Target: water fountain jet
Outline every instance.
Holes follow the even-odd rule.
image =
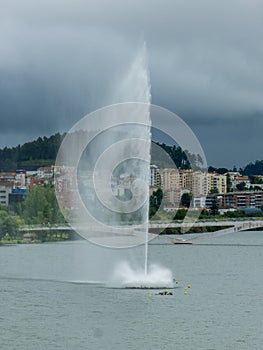
[[[116,276],[123,279],[121,286],[141,288],[160,287],[171,287],[172,279],[169,271],[156,266],[150,266],[148,272],[148,243],[150,236],[148,229],[150,164],[151,132],[150,110],[151,106],[151,89],[147,61],[146,47],[144,44],[124,80],[120,85],[118,101],[123,103],[106,107],[94,112],[80,120],[70,131],[64,139],[58,154],[56,164],[64,166],[61,176],[56,179],[57,198],[62,211],[69,210],[71,214],[70,224],[82,237],[98,245],[115,248],[125,248],[144,244],[145,250],[144,269],[132,269],[128,263],[123,264],[130,279],[124,279],[123,269],[118,266],[114,274],[113,282],[119,280]],[[70,177],[71,185],[63,189],[63,184]]]

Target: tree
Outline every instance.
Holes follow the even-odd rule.
[[[15,237],[17,235],[18,225],[17,221],[16,221],[15,217],[11,216],[6,210],[0,210],[0,239],[1,239],[7,235],[11,237]]]
[[[263,175],[263,160],[258,160],[254,162],[256,163],[249,163],[248,166],[247,164],[243,170],[242,168],[242,173],[245,175]]]
[[[251,184],[263,184],[263,182],[262,178],[258,178],[258,177],[253,175],[249,175],[249,179]]]
[[[210,190],[210,194],[218,194],[219,192],[217,187],[215,187]]]
[[[226,175],[227,179],[227,192],[230,192],[232,187],[232,185],[231,178],[229,174]]]
[[[240,191],[244,191],[246,188],[246,183],[244,182],[242,182],[238,184],[237,183],[236,188]]]
[[[222,174],[222,175],[227,173],[228,171],[228,169],[226,168],[216,168],[212,166],[209,166],[208,169],[208,173],[215,173]]]
[[[211,207],[210,212],[210,214],[214,216],[218,215],[219,211],[218,213],[218,206],[217,199],[215,198],[213,198]]]
[[[45,224],[49,223],[51,224],[60,223],[64,222],[63,216],[60,210],[56,199],[54,187],[53,185],[46,185],[42,186],[34,186],[30,192],[26,197],[22,205],[22,217],[26,223],[31,224]]]
[[[173,219],[174,220],[183,220],[185,217],[187,213],[187,210],[185,209],[179,209],[176,213],[176,214]]]
[[[150,218],[153,217],[161,205],[163,198],[163,191],[161,189],[157,189],[157,190],[153,192],[154,193],[150,196],[149,211],[149,216]]]
[[[178,169],[189,169],[190,167],[189,157],[194,156],[189,153],[186,152],[188,151],[183,151],[180,146],[174,146],[176,145],[170,146],[169,146],[163,143],[164,144],[161,144],[157,142],[156,144],[165,150],[165,151],[170,157]],[[169,164],[161,164],[165,167],[166,166],[170,166],[170,162],[167,163]],[[199,157],[198,160],[199,162]]]
[[[190,207],[190,204],[192,199],[192,195],[189,193],[184,193],[181,197],[181,205],[188,208]]]
[[[44,136],[43,138],[39,137],[37,140],[20,145],[10,148],[6,147],[0,150],[0,170],[5,171],[14,171],[18,168],[26,168],[35,169],[40,166],[47,165],[54,163],[57,153],[64,136],[58,133],[48,138]]]

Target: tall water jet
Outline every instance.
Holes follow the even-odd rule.
[[[116,248],[125,248],[145,244],[145,258],[144,271],[147,276],[148,244],[149,180],[151,137],[150,107],[151,99],[146,47],[145,43],[131,65],[128,73],[120,84],[115,101],[124,103],[109,106],[96,111],[88,115],[75,124],[65,137],[58,153],[56,163],[60,172],[56,178],[56,190],[58,201],[63,212],[70,213],[67,219],[72,227],[83,237],[96,244]]]
[[[122,82],[119,87],[116,97],[119,102],[139,102],[144,103],[149,106],[149,110],[146,111],[147,121],[151,127],[150,111],[151,99],[151,87],[149,70],[148,65],[148,55],[147,50],[146,43],[144,42],[136,57],[132,63],[126,77]],[[149,202],[149,190],[148,191],[148,196],[147,205],[145,209],[147,217],[146,219],[145,240],[145,252],[144,271],[146,276],[148,272],[148,243],[149,239],[148,236],[149,226],[148,222]],[[150,170],[150,149],[145,151],[148,152],[149,162],[145,167],[146,177],[148,180],[148,187],[149,189]],[[146,139],[148,136],[149,144],[150,148],[151,139],[150,127],[146,132]]]
[[[114,102],[121,103],[133,102],[138,103],[144,103],[150,106],[151,102],[151,87],[149,70],[148,65],[148,56],[147,49],[145,41],[130,65],[130,66],[126,75],[119,84],[114,93],[112,98]]]
[[[178,116],[160,107],[151,105],[151,89],[148,69],[146,48],[145,43],[131,65],[130,69],[116,91],[113,101],[121,103],[105,107],[86,116],[73,126],[64,139],[57,155],[55,181],[57,199],[61,209],[73,229],[86,239],[101,246],[116,248],[127,248],[145,244],[144,272],[139,265],[132,269],[129,264],[125,263],[118,265],[111,281],[121,287],[173,287],[173,280],[170,270],[156,266],[150,266],[148,272],[148,241],[156,236],[148,233],[150,163],[151,135],[151,129],[152,123],[154,129],[162,132],[187,152],[191,168],[204,172],[206,167],[206,161],[202,148],[192,131]],[[184,220],[187,231],[198,217],[198,212],[189,210]]]

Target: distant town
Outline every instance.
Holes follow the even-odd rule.
[[[89,164],[76,173],[75,169],[69,166],[55,165],[56,155],[64,135],[56,134],[48,138],[44,137],[17,147],[0,149],[0,244],[6,239],[15,239],[22,242],[27,235],[30,240],[44,241],[57,238],[57,234],[46,231],[35,233],[22,233],[21,228],[27,225],[40,225],[44,227],[67,224],[67,215],[73,212],[78,212],[79,206],[78,192],[80,192],[84,202],[92,207],[96,200],[93,181],[94,171]],[[263,217],[263,161],[257,161],[249,164],[242,169],[231,169],[210,167],[206,170],[197,166],[193,171],[188,161],[187,152],[175,146],[160,145],[173,161],[174,166],[169,165],[163,157],[150,165],[149,190],[149,218],[157,220],[182,220],[188,211],[200,211],[199,219],[216,218],[221,219],[246,217]],[[123,200],[129,199],[133,189],[133,183],[136,177],[134,174],[118,172],[112,173],[111,184],[111,194]],[[60,207],[57,202],[56,195],[59,199]],[[95,178],[101,179],[99,175]]]
[[[163,193],[163,210],[171,212],[183,207],[191,207],[196,209],[200,208],[210,210],[215,200],[219,211],[222,214],[228,211],[239,210],[253,210],[255,212],[260,211],[263,206],[263,175],[244,176],[237,171],[229,171],[224,174],[219,174],[215,172],[195,171],[188,169],[165,168],[161,169],[155,165],[151,165],[150,178],[150,191],[151,195],[155,190],[161,189]],[[49,184],[54,186],[58,193],[67,193],[68,188],[74,189],[75,183],[72,171],[69,167],[54,166],[40,167],[35,171],[18,170],[14,172],[0,172],[0,205],[7,207],[22,202],[27,194],[36,186],[41,186]],[[121,197],[126,191],[131,189],[133,178],[126,174],[117,179],[113,179],[113,193],[117,196]],[[65,207],[74,206],[74,203],[69,204],[67,198],[65,198]],[[182,203],[182,197],[189,198],[189,204]]]
[[[182,203],[182,198],[184,194],[188,194],[191,201],[190,205],[194,208],[203,208],[210,210],[215,202],[220,214],[222,214],[228,211],[241,210],[253,212],[260,212],[263,205],[263,175],[244,176],[237,171],[229,171],[223,174],[219,174],[215,172],[210,172],[186,170],[179,170],[172,168],[159,169],[156,165],[151,165],[151,191],[161,188],[163,192],[165,201],[164,211],[173,211],[178,209]]]

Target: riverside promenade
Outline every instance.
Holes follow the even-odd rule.
[[[188,234],[180,234],[181,238],[173,238],[168,235],[164,235],[169,243],[177,244],[182,243],[194,243],[204,239],[220,236],[235,232],[249,230],[257,229],[263,227],[263,219],[255,219],[251,220],[231,220],[227,221],[223,220],[206,221],[186,222],[170,222],[166,223],[158,222],[159,223],[151,222],[149,224],[149,230],[163,230],[169,228],[182,228],[186,233],[189,228],[212,227],[219,228],[213,232],[205,232],[200,234],[196,237],[187,238]],[[71,231],[75,228],[67,225],[51,225],[47,226],[39,225],[26,226],[20,227],[20,231],[25,233],[41,231]],[[124,230],[124,226],[113,227],[111,228],[107,227],[107,234],[111,233],[117,235],[121,235],[125,231],[122,235],[133,235],[136,230],[141,227],[138,225],[132,225],[129,229]],[[91,232],[101,233],[101,227],[99,230],[95,227],[88,227]],[[157,234],[151,234],[153,237]]]

